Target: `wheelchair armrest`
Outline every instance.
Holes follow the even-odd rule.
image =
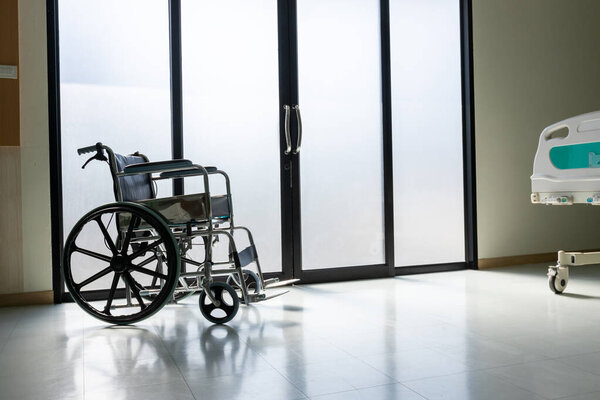
[[[191,168],[189,169],[178,170],[172,171],[163,172],[160,174],[160,178],[174,178],[188,176],[202,175],[203,173],[197,168]],[[216,172],[217,168],[213,166],[204,167],[207,173],[210,174]]]
[[[125,167],[123,171],[124,174],[150,173],[173,170],[178,170],[185,169],[193,165],[190,160],[181,159],[179,160],[171,160],[161,161],[142,163],[132,164]]]

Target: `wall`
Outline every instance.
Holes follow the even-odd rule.
[[[22,258],[21,245],[22,240],[21,217],[21,160],[19,122],[19,80],[9,79],[0,79],[0,229],[0,293],[18,292],[23,290]],[[19,65],[18,26],[18,0],[3,0],[0,4],[0,65]]]
[[[19,48],[21,63],[20,103],[21,115],[20,125],[21,155],[21,187],[23,200],[22,205],[23,210],[22,227],[24,240],[23,247],[23,269],[24,291],[28,292],[48,290],[52,289],[50,213],[49,156],[48,88],[47,77],[46,4],[45,0],[19,0]]]
[[[568,117],[600,109],[600,54],[598,47],[600,28],[596,17],[600,14],[600,1],[594,0],[566,1],[562,0],[473,0],[474,67],[479,258],[483,258],[549,252],[558,250],[600,248],[600,235],[596,232],[600,222],[600,209],[583,206],[562,207],[534,206],[530,204],[530,177],[539,135],[544,127]]]
[[[42,0],[1,0],[0,5],[0,64],[19,65],[19,80],[0,80],[0,205],[0,293],[42,292],[52,290],[50,218],[49,161],[46,37],[46,2]],[[3,297],[0,304],[7,303]]]

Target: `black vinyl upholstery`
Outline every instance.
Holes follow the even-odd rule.
[[[152,199],[154,196],[150,174],[140,174],[138,175],[127,176],[118,178],[121,189],[122,199],[124,201],[137,201],[141,200]],[[148,162],[144,157],[133,155],[125,156],[114,153],[115,161],[118,172],[122,172],[127,165],[143,163]]]

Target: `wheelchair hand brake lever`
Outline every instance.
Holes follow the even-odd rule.
[[[81,168],[84,169],[85,169],[85,168],[87,165],[88,164],[97,157],[93,156],[87,160],[83,165]]]
[[[106,156],[102,153],[101,152],[97,152],[95,155],[90,158],[83,164],[82,169],[86,169],[85,168],[92,160],[107,161],[107,160]]]

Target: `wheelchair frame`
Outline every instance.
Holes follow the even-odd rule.
[[[99,207],[84,216],[75,226],[67,239],[63,259],[63,271],[66,285],[75,301],[94,316],[107,322],[121,324],[134,323],[148,317],[168,303],[200,291],[200,311],[210,321],[216,323],[226,323],[235,316],[240,302],[246,305],[282,295],[286,291],[267,296],[265,289],[296,283],[298,279],[280,282],[277,278],[264,279],[252,234],[247,227],[235,226],[229,175],[215,167],[205,167],[186,160],[175,160],[152,162],[143,154],[135,153],[130,157],[140,157],[144,162],[130,164],[119,170],[114,152],[109,146],[98,144],[78,149],[79,155],[96,152],[84,165],[93,160],[107,161],[110,169],[116,202]],[[189,178],[202,176],[204,191],[195,195],[201,209],[206,211],[203,220],[171,221],[151,204],[156,201],[155,182],[160,180]],[[95,309],[85,299],[80,290],[90,279],[107,275],[112,272],[114,276],[109,295],[115,296],[118,280],[122,279],[125,285],[125,305],[113,305],[110,297],[104,310]],[[114,255],[110,257],[80,248],[74,243],[84,226],[93,221],[98,224],[104,236],[104,243]],[[71,257],[76,251],[107,262],[109,266],[82,282],[76,283],[72,275]],[[136,201],[124,201],[121,181],[123,177],[147,176],[153,198]],[[214,216],[209,180],[210,175],[219,175],[225,180],[228,213],[224,216]],[[116,215],[117,239],[113,244],[102,221],[102,214],[111,212]],[[213,261],[213,247],[223,236],[229,247],[228,261]],[[197,245],[192,241],[200,237],[204,246],[204,260],[199,262],[187,257],[187,252]],[[145,268],[145,261],[134,265],[133,258],[152,252],[157,266],[154,271]],[[113,317],[111,311],[117,308],[135,308],[132,295],[136,298],[141,311],[127,316]],[[249,246],[238,252],[233,233],[243,231],[248,238]],[[143,286],[131,276],[134,271],[153,276],[152,283],[149,287]],[[158,199],[172,201],[175,206],[182,196],[172,196]],[[225,304],[223,292],[230,293],[233,304]],[[211,315],[216,308],[225,312],[225,318]],[[215,281],[213,277],[228,277],[225,283]],[[244,267],[252,263],[256,263],[256,272]],[[147,312],[148,307],[142,299],[151,300],[152,309]],[[184,269],[188,264],[197,268],[190,273]],[[254,293],[249,293],[250,285],[254,287]],[[129,214],[131,219],[125,220],[123,216]],[[190,284],[187,279],[196,279]],[[171,249],[174,243],[177,250]],[[234,286],[240,293],[239,298]]]

